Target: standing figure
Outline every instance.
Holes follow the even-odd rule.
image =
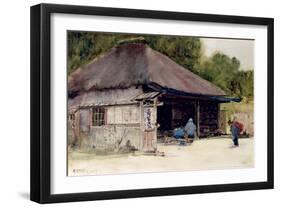
[[[196,126],[193,122],[193,120],[194,119],[190,118],[187,123],[185,127],[185,130],[187,134],[188,138],[194,139],[195,138],[196,130]]]
[[[233,140],[234,147],[238,147],[239,146],[239,142],[238,139],[241,131],[243,131],[243,124],[239,123],[236,119],[236,117],[234,117],[233,121],[231,121],[229,120],[228,122],[230,126],[230,130],[232,135],[232,142]]]

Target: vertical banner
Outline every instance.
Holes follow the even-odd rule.
[[[144,130],[146,131],[150,131],[154,129],[155,127],[155,109],[152,107],[144,107]]]

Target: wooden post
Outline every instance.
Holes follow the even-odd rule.
[[[80,147],[81,140],[80,135],[80,110],[78,109],[74,114],[75,118],[74,119],[74,140],[73,144],[76,145],[78,145]]]
[[[152,141],[154,141],[154,145],[156,149],[157,152],[157,130],[158,126],[157,119],[157,99],[159,98],[155,97],[153,101],[154,101],[154,111],[155,115],[154,113],[155,117],[155,131],[154,138],[156,138]]]
[[[143,124],[144,120],[144,114],[143,105],[143,101],[140,101],[139,105],[140,107],[140,133],[139,137],[140,135],[139,149],[142,150],[143,150],[144,146],[144,122]]]
[[[217,118],[217,128],[219,128],[220,130],[221,126],[221,118],[220,120],[221,113],[220,109],[220,105],[218,102],[217,107],[218,107]]]
[[[92,125],[92,110],[90,107],[88,110],[88,131],[89,133]]]
[[[196,125],[197,129],[197,136],[199,139],[200,135],[200,105],[198,100],[196,106],[197,120],[197,125],[196,123],[197,127]]]

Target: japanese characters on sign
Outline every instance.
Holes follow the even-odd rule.
[[[147,130],[153,130],[155,126],[155,118],[154,114],[155,112],[153,107],[144,107],[144,129]]]

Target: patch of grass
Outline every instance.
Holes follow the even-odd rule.
[[[224,103],[220,105],[220,109],[223,110],[225,110],[229,112],[229,113],[242,112],[246,112],[250,113],[250,112],[252,113],[254,109],[254,102],[252,101],[245,101],[243,100],[239,103],[234,102],[228,103]]]

